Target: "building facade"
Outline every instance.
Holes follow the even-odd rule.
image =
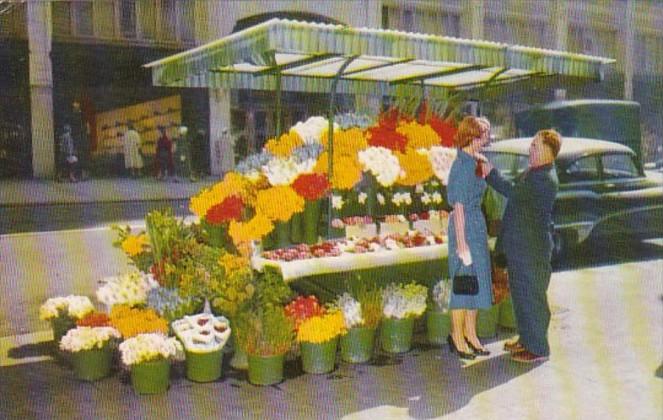
[[[74,100],[81,102],[91,133],[96,133],[95,114],[173,95],[181,96],[181,123],[204,131],[209,140],[210,171],[218,175],[233,167],[236,153],[244,154],[256,149],[274,132],[272,96],[265,92],[159,88],[151,86],[150,74],[142,64],[216,39],[273,16],[346,24],[351,26],[384,28],[495,41],[611,57],[618,60],[614,69],[601,84],[556,80],[535,84],[523,84],[489,94],[475,93],[486,113],[504,136],[513,134],[513,114],[531,105],[563,97],[570,99],[583,97],[625,99],[640,101],[645,158],[659,158],[663,133],[663,3],[650,0],[276,0],[67,0],[0,2],[0,70],[0,89],[0,167],[5,159],[5,176],[49,177],[55,173],[56,138]],[[282,125],[286,127],[305,117],[323,112],[327,104],[324,96],[286,94]],[[378,106],[380,98],[347,98],[346,106]]]

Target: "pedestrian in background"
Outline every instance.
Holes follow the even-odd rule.
[[[205,131],[202,129],[198,129],[192,139],[190,150],[191,162],[192,180],[196,180],[199,178],[203,178],[207,172],[206,166],[206,162],[209,155],[208,143],[206,142]]]
[[[73,138],[78,161],[77,165],[80,172],[80,179],[85,180],[89,178],[90,148],[90,142],[87,125],[85,121],[78,101],[74,101],[72,104],[72,111],[70,120],[71,134]]]
[[[192,180],[191,155],[191,141],[188,135],[188,128],[185,126],[181,126],[178,131],[178,136],[175,142],[174,148],[175,152],[176,171],[178,176],[184,179]]]
[[[67,124],[63,128],[63,132],[59,139],[59,145],[60,161],[65,169],[66,175],[71,182],[78,182],[76,175],[77,165],[78,159],[76,155],[75,143],[72,134],[71,126]]]
[[[140,148],[141,146],[141,139],[132,122],[128,122],[127,127],[128,128],[124,136],[124,159],[125,167],[131,177],[135,178],[141,176],[141,172],[144,164]]]
[[[174,176],[173,147],[172,141],[168,136],[165,127],[159,127],[160,136],[157,142],[156,149],[157,179],[162,180]]]

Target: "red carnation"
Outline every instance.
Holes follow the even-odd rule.
[[[292,185],[292,187],[296,192],[299,195],[307,201],[314,201],[319,199],[326,195],[330,188],[330,185],[327,179],[326,175],[314,173],[315,174],[305,174],[299,175]]]
[[[212,225],[217,225],[234,220],[239,221],[241,217],[244,206],[244,204],[241,198],[235,195],[231,195],[223,200],[221,203],[211,207],[206,214],[206,221]]]
[[[405,136],[397,132],[393,129],[381,125],[376,127],[373,127],[368,130],[371,134],[368,140],[368,145],[376,147],[383,147],[394,151],[398,151],[402,153],[405,153],[408,140]]]
[[[456,134],[457,130],[454,124],[435,115],[433,115],[429,118],[428,123],[434,131],[438,134],[441,139],[441,145],[445,147],[454,147],[454,138]]]

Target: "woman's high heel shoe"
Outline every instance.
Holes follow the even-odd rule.
[[[490,351],[483,349],[476,348],[466,337],[465,340],[469,347],[475,355],[484,356],[486,356],[490,355]]]
[[[476,358],[477,357],[473,354],[460,351],[456,346],[450,334],[447,339],[450,351],[457,354],[461,359],[472,360]]]

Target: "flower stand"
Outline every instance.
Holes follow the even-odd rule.
[[[436,310],[428,310],[426,319],[427,331],[427,338],[429,343],[436,346],[445,345],[446,341],[451,329],[451,320],[449,312],[444,312]]]
[[[338,342],[338,338],[335,338],[322,343],[315,343],[301,342],[301,355],[303,370],[307,373],[318,374],[322,374],[330,372],[334,370]]]
[[[141,363],[131,366],[131,380],[134,391],[138,394],[157,394],[166,392],[170,384],[170,362],[167,360],[157,360],[148,362]]]
[[[515,329],[517,326],[513,304],[512,298],[509,294],[508,297],[502,301],[499,305],[499,325],[506,328]]]
[[[223,353],[222,349],[219,350],[205,353],[201,353],[186,351],[186,357],[185,361],[186,371],[186,376],[190,381],[203,383],[215,381],[221,377]]]
[[[304,242],[310,245],[318,243],[318,230],[321,208],[321,200],[306,201],[303,216],[303,228]]]
[[[248,355],[248,376],[249,382],[255,385],[272,385],[281,382],[283,379],[283,375],[285,359],[285,355],[266,356]]]
[[[364,363],[370,360],[372,356],[375,338],[376,329],[364,327],[356,327],[348,330],[347,334],[340,338],[341,358],[344,362],[351,363]]]
[[[100,349],[85,350],[69,354],[73,367],[74,373],[77,379],[88,381],[95,381],[109,376],[113,360],[113,350],[107,345]]]
[[[499,305],[494,305],[488,309],[479,309],[477,317],[477,324],[476,328],[478,337],[483,338],[488,338],[496,336],[497,332],[497,327],[499,315]]]
[[[381,337],[382,348],[385,352],[392,353],[403,353],[409,351],[411,347],[414,325],[414,318],[397,319],[389,318],[385,318],[382,322],[380,331]]]

